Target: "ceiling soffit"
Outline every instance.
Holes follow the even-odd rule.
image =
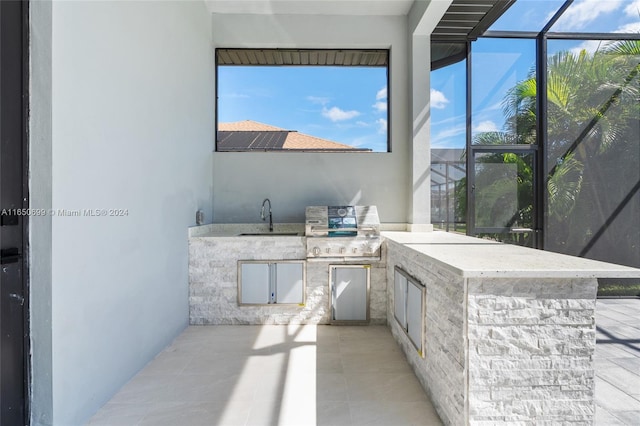
[[[474,40],[488,29],[516,0],[454,0],[440,21],[436,26],[430,38],[435,41],[454,41],[465,42],[469,40]]]
[[[375,67],[388,65],[389,51],[385,49],[270,49],[218,48],[216,51],[217,65],[300,65],[323,66],[362,66]]]

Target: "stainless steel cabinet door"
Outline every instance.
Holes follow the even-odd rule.
[[[407,334],[419,351],[422,351],[422,343],[423,319],[424,315],[423,310],[423,287],[411,282],[408,286],[407,291],[406,313],[407,325]]]
[[[369,270],[368,265],[358,265],[356,266],[332,266],[332,302],[333,320],[340,321],[368,321],[368,292]]]
[[[397,265],[394,269],[394,315],[398,323],[413,343],[421,355],[423,352],[423,340],[425,308],[425,287],[418,281],[412,278]]]
[[[243,263],[241,266],[241,285],[240,304],[267,304],[270,300],[270,269],[268,263]]]
[[[302,304],[304,299],[303,268],[303,263],[275,263],[276,273],[276,303]]]
[[[394,315],[396,319],[405,330],[407,321],[406,316],[406,304],[407,282],[407,278],[402,274],[396,270],[394,272]]]

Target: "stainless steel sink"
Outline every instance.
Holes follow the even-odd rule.
[[[260,232],[256,233],[241,233],[237,235],[240,236],[301,236],[302,234],[303,233],[289,232],[291,233],[270,232]]]

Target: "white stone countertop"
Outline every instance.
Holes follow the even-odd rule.
[[[428,257],[448,270],[467,278],[478,277],[549,278],[640,278],[640,269],[555,253],[548,251],[538,250],[440,231],[425,232],[384,231],[380,234],[385,238],[411,249]],[[243,233],[253,233],[261,235],[248,235],[254,238],[304,238],[304,223],[274,224],[273,234],[268,231],[268,223],[256,223],[254,224],[212,224],[193,227],[189,228],[188,237],[193,238],[237,238]],[[386,228],[399,229],[394,224]]]
[[[482,277],[519,278],[640,278],[640,269],[534,249],[512,245],[441,231],[431,232],[381,232],[383,237],[423,254],[447,269],[466,278]]]

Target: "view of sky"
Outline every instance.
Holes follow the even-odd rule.
[[[218,71],[219,104],[218,117],[219,122],[228,122],[252,120],[289,130],[294,130],[314,136],[360,148],[369,148],[375,151],[387,152],[387,70],[383,67],[293,66],[219,66]]]
[[[318,67],[220,66],[218,70],[219,122],[251,120],[362,148],[369,148],[379,152],[387,152],[387,70],[383,67]],[[501,103],[507,90],[519,81],[523,80],[535,66],[535,44],[533,40],[488,38],[475,41],[472,46],[473,62],[473,98],[472,133],[502,130],[504,125]],[[432,72],[431,79],[432,148],[463,148],[465,144],[465,62]],[[576,0],[550,31],[588,33],[601,32],[640,33],[640,0]],[[539,31],[563,4],[565,0],[518,0],[490,29],[497,31]],[[593,53],[602,43],[596,40],[561,40],[548,42],[550,56],[560,50],[579,52],[582,48]]]
[[[494,39],[484,38],[472,43],[472,135],[482,132],[503,130],[504,123],[501,102],[509,88],[526,77],[535,65],[535,40],[515,39]],[[466,127],[465,93],[465,61],[453,66],[434,71],[431,75],[432,148],[464,148]],[[640,0],[576,0],[550,30],[559,32],[602,33],[640,33]],[[497,31],[539,31],[556,12],[565,0],[518,0],[490,29]],[[593,53],[603,44],[598,40],[553,40],[548,42],[548,54],[552,55],[560,51],[571,51],[576,53],[583,49]]]

